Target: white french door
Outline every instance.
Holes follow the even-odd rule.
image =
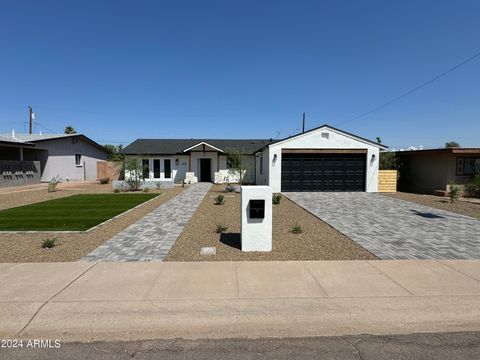
[[[167,180],[172,179],[172,163],[171,159],[167,158],[163,158],[161,159],[153,159],[152,164],[153,174],[153,178],[157,180],[163,180],[163,179]]]

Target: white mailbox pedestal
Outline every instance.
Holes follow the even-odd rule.
[[[268,186],[241,186],[241,251],[272,251],[272,189]]]

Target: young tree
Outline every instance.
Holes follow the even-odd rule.
[[[66,126],[64,130],[64,133],[67,134],[75,134],[78,132],[71,126]]]
[[[129,159],[125,159],[124,163],[125,181],[129,186],[131,190],[136,191],[140,190],[140,188],[144,180],[144,169],[142,165],[142,161],[138,158],[133,158]]]
[[[454,141],[450,141],[445,143],[445,148],[449,148],[460,147],[460,144]]]
[[[380,137],[376,137],[376,141],[379,145],[380,143],[381,145],[382,141]]]
[[[227,151],[226,156],[227,154],[227,167],[232,175],[238,177],[239,181],[239,184],[243,184],[243,181],[246,170],[246,167],[244,161],[244,153],[237,149],[232,149]]]

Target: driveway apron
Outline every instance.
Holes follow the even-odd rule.
[[[288,198],[344,234],[381,259],[480,259],[480,220],[450,212],[437,209],[372,193],[342,193],[314,192],[304,193],[284,193]]]
[[[87,261],[140,261],[163,260],[190,219],[211,187],[211,183],[199,183],[189,187],[178,195],[160,206],[100,246],[81,260]]]

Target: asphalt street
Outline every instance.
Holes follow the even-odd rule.
[[[161,359],[257,359],[343,359],[347,360],[406,359],[450,359],[474,359],[480,356],[480,332],[464,332],[462,333],[418,334],[387,336],[375,336],[369,335],[334,337],[300,338],[238,339],[206,340],[157,340],[122,342],[66,343],[57,348],[47,349],[38,348],[34,349],[25,347],[13,349],[0,348],[0,359],[17,360],[40,359],[50,360],[61,359]],[[52,338],[50,346],[56,346]]]

